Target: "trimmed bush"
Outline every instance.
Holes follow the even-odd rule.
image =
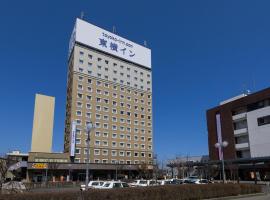
[[[206,185],[177,185],[159,186],[149,187],[127,188],[122,189],[102,190],[92,190],[84,192],[63,192],[41,193],[30,193],[20,194],[4,195],[0,195],[0,200],[55,200],[128,200],[191,200],[212,198],[230,196],[234,196],[242,194],[259,193],[262,191],[260,186],[256,185],[248,184],[210,184]]]

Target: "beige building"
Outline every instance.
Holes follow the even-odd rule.
[[[152,164],[153,160],[153,133],[152,110],[152,83],[151,60],[151,50],[105,30],[99,28],[82,20],[77,19],[71,39],[68,65],[67,98],[66,109],[65,142],[65,152],[70,152],[73,144],[75,149],[74,162],[79,163],[83,163],[87,162],[86,156],[87,152],[86,145],[86,140],[87,136],[85,130],[86,124],[92,121],[96,128],[91,132],[90,151],[90,163],[117,164]],[[76,135],[75,144],[71,142],[72,121],[76,121]]]
[[[36,94],[35,99],[34,117],[33,124],[32,137],[31,152],[43,152],[50,153],[52,150],[52,142],[54,118],[54,112],[55,98],[53,97],[43,95],[39,94]]]

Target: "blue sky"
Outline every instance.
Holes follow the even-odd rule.
[[[25,152],[30,150],[35,93],[41,93],[56,97],[55,119],[53,145],[54,151],[63,151],[63,146],[67,69],[67,60],[68,42],[76,17],[80,16],[81,11],[85,11],[85,20],[109,30],[115,25],[119,35],[141,44],[145,39],[152,50],[153,78],[154,132],[155,151],[161,159],[171,158],[177,155],[199,155],[208,153],[207,134],[205,111],[223,100],[239,94],[246,89],[256,91],[270,86],[269,72],[270,56],[270,22],[269,1],[230,0],[218,1],[214,0],[168,1],[146,1],[142,0],[132,1],[85,1],[81,0],[67,1],[21,1],[1,1],[0,10],[0,63],[1,70],[0,87],[1,94],[0,113],[0,152],[2,153],[15,149],[19,149]]]

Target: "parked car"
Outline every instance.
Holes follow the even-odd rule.
[[[103,186],[104,185],[104,181],[98,181],[100,180],[96,181],[90,181],[88,184],[88,189],[97,189]],[[80,190],[85,191],[86,189],[85,185],[81,185]]]
[[[147,186],[155,186],[159,185],[158,181],[156,180],[147,180]]]
[[[130,186],[127,184],[127,183],[119,181],[108,181],[110,182],[105,182],[103,186],[99,188],[102,189],[107,189],[122,188],[126,188]]]
[[[194,184],[207,184],[212,183],[206,179],[200,179],[195,181],[194,180]]]
[[[172,181],[170,180],[158,180],[158,183],[161,185],[171,185],[172,183]]]
[[[184,180],[182,179],[177,179],[173,178],[175,179],[171,179],[171,184],[183,184],[184,182]]]
[[[143,187],[148,186],[148,181],[146,180],[135,180],[134,182],[130,183],[130,186],[133,187]]]

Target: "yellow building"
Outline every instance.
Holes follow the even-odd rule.
[[[54,112],[55,98],[53,97],[43,95],[39,94],[36,94],[35,98],[35,102],[34,117],[33,124],[32,137],[31,152],[39,152],[50,153],[52,150],[52,142],[54,118]]]

